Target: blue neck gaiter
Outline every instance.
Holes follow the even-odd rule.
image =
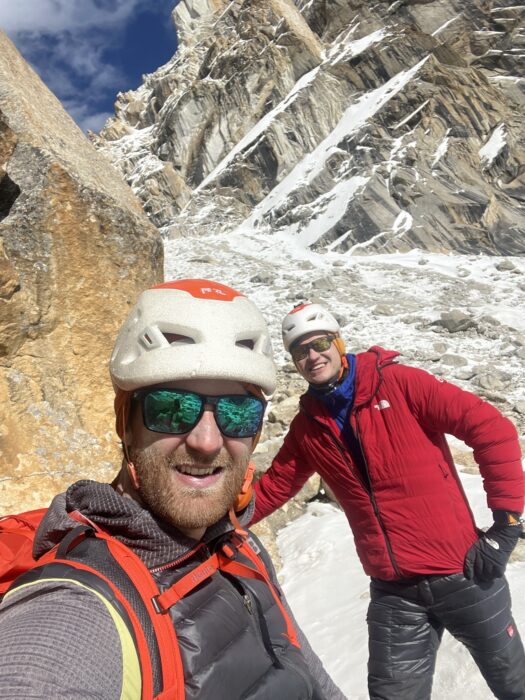
[[[353,405],[355,385],[356,359],[354,354],[347,354],[348,368],[343,377],[332,389],[318,388],[314,385],[309,385],[308,392],[326,405],[329,412],[336,422],[340,430],[344,433],[344,429],[347,422],[347,416]]]

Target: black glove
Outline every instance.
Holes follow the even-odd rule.
[[[481,581],[487,581],[503,576],[510,556],[516,545],[522,530],[519,514],[497,510],[493,511],[494,523],[471,547],[466,554],[464,565],[464,574],[467,579],[475,579]]]

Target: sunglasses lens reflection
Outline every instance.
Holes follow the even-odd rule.
[[[293,359],[297,361],[306,358],[311,348],[318,353],[327,351],[330,347],[334,338],[327,336],[323,336],[308,343],[296,347],[291,352]]]
[[[192,430],[202,417],[205,405],[210,403],[214,408],[214,414],[217,425],[223,434],[228,437],[253,437],[260,428],[264,412],[265,403],[257,397],[250,395],[227,395],[215,397],[208,397],[192,392],[174,389],[157,389],[143,393],[142,407],[145,426],[151,431],[169,434],[183,434]]]

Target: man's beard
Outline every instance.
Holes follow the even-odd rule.
[[[221,519],[230,509],[241,490],[249,460],[249,454],[244,459],[232,460],[225,448],[212,460],[207,462],[200,456],[198,460],[186,453],[168,455],[160,455],[154,445],[143,449],[130,448],[130,456],[140,481],[139,493],[143,501],[150,511],[163,521],[183,530],[189,530],[208,527]],[[223,472],[220,482],[207,488],[195,488],[174,483],[173,472],[178,465],[201,466],[205,463],[207,467],[222,468]]]

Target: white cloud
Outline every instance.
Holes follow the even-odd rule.
[[[117,96],[118,91],[126,88],[126,77],[121,70],[102,59],[103,44],[99,46],[100,37],[95,38],[64,32],[58,42],[52,42],[48,35],[28,34],[21,35],[16,42],[20,51],[37,72],[48,87],[61,101],[65,108],[83,130],[90,129],[98,132],[104,123],[101,119],[100,98],[110,96],[110,100]]]
[[[0,6],[0,25],[9,34],[24,32],[59,34],[64,31],[83,30],[87,28],[98,27],[105,29],[112,25],[124,22],[134,13],[139,6],[147,7],[149,3],[144,0],[16,0],[16,2],[3,2]]]
[[[116,0],[18,0],[12,1],[0,0],[0,26],[9,35],[25,58],[30,62],[50,89],[57,95],[80,126],[85,129],[99,130],[110,113],[101,110],[100,97],[108,92],[115,97],[119,91],[130,89],[123,71],[108,62],[104,52],[109,48],[117,49],[126,25],[136,13],[142,10],[162,12],[174,8],[176,0]]]
[[[114,115],[108,112],[89,113],[85,106],[82,105],[72,106],[67,106],[67,110],[81,129],[85,132],[89,130],[98,133],[102,128],[108,119]]]

